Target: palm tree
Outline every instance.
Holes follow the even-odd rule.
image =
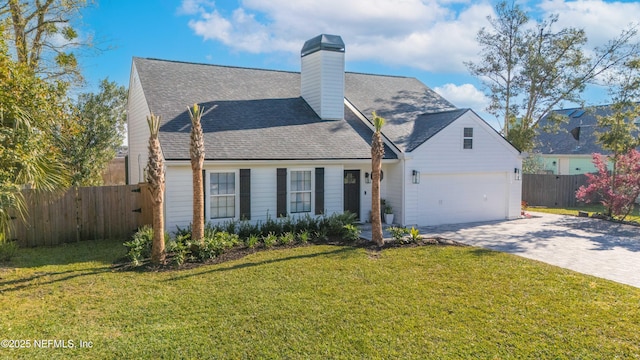
[[[153,218],[152,222],[153,236],[151,260],[153,264],[163,264],[165,260],[164,223],[163,205],[165,186],[165,181],[164,164],[159,141],[158,136],[160,121],[160,117],[153,114],[147,117],[147,122],[149,126],[150,134],[148,150],[149,154],[147,169],[147,181],[151,195],[153,207]]]
[[[192,124],[190,140],[190,151],[192,172],[193,200],[192,238],[192,240],[202,242],[204,237],[204,204],[203,181],[202,171],[205,154],[204,147],[203,133],[201,125],[201,118],[204,108],[194,104],[193,107],[188,109]]]
[[[385,119],[377,115],[375,111],[373,113],[373,121],[375,129],[372,139],[371,153],[372,161],[372,172],[371,176],[372,182],[372,208],[371,212],[372,218],[372,239],[378,246],[382,246],[384,243],[381,219],[380,202],[380,181],[381,165],[384,154],[384,146],[381,135],[381,129],[384,124]]]

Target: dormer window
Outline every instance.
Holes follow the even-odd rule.
[[[473,149],[473,128],[469,128],[465,127],[463,133],[463,149]]]

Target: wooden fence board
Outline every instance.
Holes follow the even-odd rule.
[[[575,192],[582,186],[587,184],[587,177],[584,175],[557,175],[535,174],[524,174],[522,186],[522,199],[532,206],[561,207],[575,207],[580,204],[575,197]]]
[[[58,245],[64,243],[85,240],[110,239],[126,239],[138,228],[146,224],[150,224],[152,219],[150,197],[145,195],[148,191],[145,184],[129,185],[71,188],[63,195],[50,200],[38,195],[34,190],[23,190],[27,212],[27,218],[24,223],[16,219],[9,238],[18,240],[19,245],[25,247]]]

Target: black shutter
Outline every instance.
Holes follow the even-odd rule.
[[[277,168],[277,206],[276,213],[277,217],[286,217],[287,213],[287,168]]]
[[[251,199],[250,195],[251,191],[250,186],[250,169],[240,169],[240,180],[239,184],[240,188],[240,220],[251,220]]]
[[[320,215],[324,213],[324,168],[315,168],[315,214]]]

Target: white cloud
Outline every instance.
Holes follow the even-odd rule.
[[[217,40],[229,45],[231,40],[232,30],[233,26],[232,23],[220,15],[216,10],[210,13],[202,13],[200,20],[193,20],[189,21],[189,25],[197,35],[201,36],[206,40]]]
[[[208,40],[220,41],[234,50],[256,53],[285,52],[297,55],[304,41],[321,33],[337,34],[342,36],[347,45],[347,61],[372,60],[391,65],[409,66],[431,71],[465,72],[463,62],[478,54],[475,39],[476,30],[483,26],[487,15],[492,12],[492,7],[485,3],[473,5],[459,5],[449,0],[440,1],[434,0],[300,0],[293,2],[289,0],[245,0],[240,8],[223,15],[222,10],[198,0],[184,0],[181,9],[198,9],[197,16],[188,22],[196,34]]]
[[[180,6],[177,10],[177,14],[188,15],[194,15],[204,11],[204,7],[211,7],[216,5],[213,1],[205,0],[183,0]]]
[[[473,84],[466,84],[458,85],[449,83],[442,86],[434,88],[434,91],[442,96],[459,108],[470,108],[479,111],[483,111],[489,105],[489,100],[482,91],[478,90]]]
[[[638,14],[640,14],[640,2],[607,2],[600,0],[580,0],[574,1],[552,0],[544,0],[539,4],[539,8],[543,10],[546,14],[559,14],[558,24],[562,27],[572,27],[584,29],[589,41],[590,47],[602,45],[608,41],[620,35],[621,31],[632,23],[638,24]]]
[[[243,0],[237,9],[221,8],[209,0],[183,0],[179,11],[190,16],[189,25],[195,33],[206,40],[219,41],[235,51],[255,53],[288,53],[292,58],[298,55],[304,41],[321,33],[341,35],[347,47],[347,61],[374,61],[386,65],[411,67],[425,71],[467,74],[464,62],[476,59],[479,49],[475,37],[480,28],[489,26],[486,17],[494,14],[493,7],[494,1],[438,0]],[[560,14],[558,28],[571,26],[585,29],[590,40],[590,47],[600,45],[617,36],[626,25],[634,21],[640,12],[640,3],[606,2],[602,0],[536,0],[524,2],[523,6],[537,15]]]

